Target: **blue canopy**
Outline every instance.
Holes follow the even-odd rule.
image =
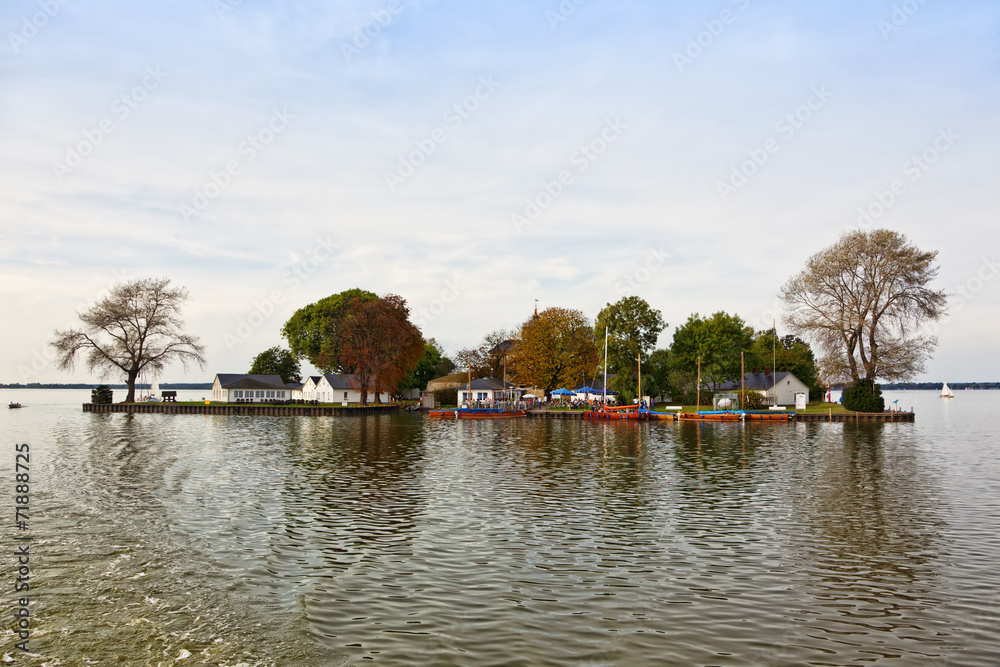
[[[574,394],[575,393],[600,393],[588,386],[585,387],[575,390]]]
[[[564,388],[561,388],[551,392],[552,395],[574,395],[575,392],[569,390]]]

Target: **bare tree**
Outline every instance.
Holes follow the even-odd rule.
[[[55,330],[55,339],[51,344],[57,351],[57,366],[62,370],[72,370],[78,353],[85,352],[88,371],[98,371],[102,378],[119,373],[125,376],[129,388],[125,402],[134,402],[136,380],[146,368],[160,370],[173,361],[180,361],[186,369],[192,361],[204,368],[204,348],[196,338],[182,332],[183,321],[180,315],[180,307],[189,297],[185,288],[169,288],[169,278],[139,280],[115,286],[109,295],[78,316],[84,325],[81,329]]]
[[[922,322],[939,319],[945,314],[946,293],[930,289],[928,285],[937,275],[938,268],[932,265],[938,252],[923,252],[910,243],[904,235],[888,230],[848,232],[835,244],[810,258],[804,270],[787,282],[779,293],[788,308],[783,320],[796,333],[815,340],[823,353],[821,368],[829,380],[852,380],[855,384],[861,379],[903,380],[921,372],[937,344],[936,337],[919,333]]]

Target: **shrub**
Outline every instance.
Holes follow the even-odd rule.
[[[755,410],[766,409],[767,405],[766,404],[765,396],[757,391],[750,390],[745,392],[745,396],[742,397],[741,404],[743,409],[748,410]]]
[[[885,407],[881,392],[880,385],[875,384],[873,380],[863,379],[856,384],[843,390],[842,399],[843,406],[849,410],[859,412],[884,412]]]
[[[113,393],[112,389],[107,385],[102,384],[93,389],[91,393],[91,402],[94,404],[109,404],[114,400],[112,399]]]
[[[435,406],[456,406],[458,402],[458,393],[457,389],[445,389],[443,390],[438,390],[434,392],[435,402]]]

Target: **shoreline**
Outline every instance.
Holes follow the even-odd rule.
[[[273,416],[328,416],[396,414],[402,410],[400,405],[374,405],[351,407],[323,406],[289,406],[258,404],[195,405],[168,403],[121,403],[103,404],[83,403],[82,408],[84,413],[171,414]],[[830,422],[915,422],[915,412],[854,413],[850,412],[829,413],[814,412],[810,413],[795,413],[789,421]],[[585,412],[555,411],[528,411],[527,419],[584,419]]]

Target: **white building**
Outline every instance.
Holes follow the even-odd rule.
[[[256,403],[291,399],[293,389],[282,381],[282,377],[275,375],[221,374],[217,374],[213,383],[212,392],[212,400],[229,403],[244,402]]]
[[[513,397],[516,393],[513,385],[497,378],[481,378],[471,380],[471,398],[475,401],[501,401],[506,400],[507,396]],[[456,388],[459,403],[470,400],[470,388],[468,383]]]
[[[313,394],[315,398],[306,398],[306,390],[304,385],[303,394],[304,400],[316,400],[321,403],[361,403],[361,394],[353,375],[343,374],[327,374],[320,377],[314,384]],[[389,403],[391,398],[388,393],[384,392],[379,395],[380,402]],[[368,391],[367,403],[375,403],[375,397],[374,392]],[[314,378],[308,378],[307,384]]]
[[[809,387],[790,372],[778,372],[776,373],[744,373],[744,386],[747,391],[756,391],[769,399],[772,405],[795,407],[795,395],[799,393],[805,393],[808,401]],[[718,391],[738,391],[740,387],[740,382],[719,384]]]

